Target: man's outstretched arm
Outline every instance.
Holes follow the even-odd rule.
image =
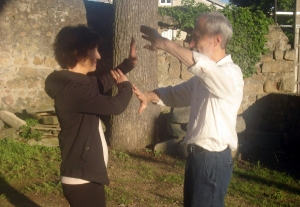
[[[154,103],[158,103],[160,99],[159,96],[158,92],[154,91],[145,92],[141,92],[133,83],[132,88],[133,86],[133,90],[137,97],[140,101],[140,107],[138,111],[139,114],[140,112],[140,115],[147,106],[149,102]]]
[[[143,33],[142,38],[146,40],[150,41],[151,45],[146,45],[143,47],[152,51],[156,51],[157,49],[161,49],[169,53],[183,62],[186,66],[190,67],[195,64],[193,57],[192,51],[171,41],[167,39],[162,37],[156,30],[150,27],[144,25],[143,24],[139,30]]]

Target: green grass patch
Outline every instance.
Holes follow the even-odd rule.
[[[107,202],[107,206],[118,206],[123,203],[125,206],[168,207],[179,207],[183,206],[183,184],[185,161],[160,153],[159,154],[148,150],[124,151],[110,150],[110,155],[108,167],[108,172],[110,180],[110,185],[105,187]],[[8,139],[0,140],[0,202],[4,207],[21,206],[27,202],[28,206],[35,206],[31,203],[37,203],[41,206],[46,207],[69,206],[63,197],[59,176],[60,154],[59,148],[33,146]],[[232,207],[251,206],[259,206],[263,207],[276,206],[288,207],[299,206],[300,200],[300,181],[285,172],[280,172],[266,168],[258,162],[253,164],[245,161],[237,161],[234,167],[234,171],[226,199],[226,206]]]
[[[300,189],[299,180],[298,180],[284,172],[279,172],[263,167],[259,163],[255,164],[248,163],[243,161],[240,161],[235,164],[233,176],[229,187],[228,194],[231,197],[241,197],[245,200],[248,205],[253,206],[299,206],[300,200]]]

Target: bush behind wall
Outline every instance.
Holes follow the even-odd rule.
[[[199,14],[211,11],[218,11],[224,14],[230,21],[232,25],[234,33],[232,38],[227,47],[227,53],[231,54],[233,60],[242,70],[244,78],[251,77],[256,72],[255,65],[260,59],[260,55],[268,51],[265,47],[267,40],[266,36],[268,32],[268,26],[272,24],[273,20],[265,16],[265,14],[260,10],[253,12],[248,8],[238,7],[231,5],[227,5],[222,11],[213,6],[208,6],[202,3],[196,3],[195,0],[182,0],[182,6],[168,7],[159,7],[159,14],[163,16],[170,16],[178,23],[176,26],[179,30],[187,32],[189,38],[193,28]]]

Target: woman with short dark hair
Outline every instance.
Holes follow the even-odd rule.
[[[126,108],[132,96],[132,91],[131,84],[124,74],[133,69],[137,61],[134,39],[131,43],[129,58],[125,59],[117,68],[109,73],[99,76],[88,76],[87,73],[95,71],[97,62],[101,57],[97,50],[100,43],[100,37],[94,32],[86,26],[80,25],[78,26],[66,26],[59,31],[54,42],[54,52],[55,58],[60,66],[67,70],[54,71],[48,76],[45,82],[45,91],[54,100],[55,110],[60,124],[61,130],[58,136],[62,162],[60,170],[63,192],[71,207],[94,206],[101,207],[105,207],[105,198],[104,185],[108,183],[107,169],[108,151],[99,115],[117,115],[123,112]],[[118,88],[118,94],[115,96],[107,96],[103,94],[111,89],[115,83]]]

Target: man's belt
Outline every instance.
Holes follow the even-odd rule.
[[[201,153],[205,151],[205,149],[197,145],[193,144],[189,144],[187,147],[187,152],[192,154],[196,154]]]

